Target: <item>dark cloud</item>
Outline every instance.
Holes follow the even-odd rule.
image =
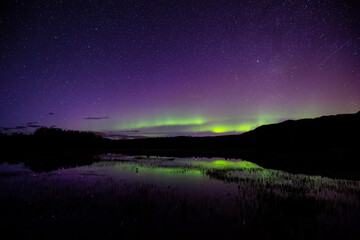
[[[27,127],[32,128],[38,128],[45,127],[40,125],[34,124],[28,124]]]
[[[32,122],[27,122],[26,125],[31,125],[40,123],[38,121],[34,121]]]
[[[1,130],[6,131],[17,130],[21,130],[31,128],[39,128],[43,127],[42,125],[34,124],[35,123],[39,123],[37,122],[27,122],[26,125],[20,125],[13,127],[0,127]]]
[[[105,117],[86,117],[83,119],[88,120],[98,120],[109,119],[109,117],[107,116],[103,116]]]
[[[139,139],[148,138],[148,136],[136,135],[132,135],[120,134],[112,132],[113,133],[103,133],[102,136],[109,139],[117,140],[122,139],[122,140],[127,139]]]
[[[50,112],[47,114],[51,115],[54,115],[54,112]]]
[[[120,131],[116,131],[118,132],[131,133],[136,133],[140,131],[138,130],[122,130]]]
[[[38,121],[34,121],[32,122],[27,122],[26,125],[28,128],[38,128],[43,127],[41,124],[40,126]]]

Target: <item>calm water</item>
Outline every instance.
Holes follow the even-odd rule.
[[[358,239],[360,220],[360,182],[325,178],[318,176],[295,175],[280,171],[266,169],[247,161],[203,158],[199,159],[162,158],[108,154],[102,156],[100,161],[87,166],[40,173],[33,172],[22,165],[0,164],[1,231],[28,238],[81,238],[88,237],[111,238],[128,237],[132,238],[151,237],[180,239],[187,238],[212,238],[231,239],[243,237],[270,239],[280,238],[315,239]]]

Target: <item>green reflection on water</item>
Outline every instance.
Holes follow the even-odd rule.
[[[157,166],[158,162],[154,162],[148,161],[146,164],[142,163],[141,164],[133,162],[131,163],[117,163],[116,167],[124,170],[131,171],[141,174],[149,174],[162,176],[166,177],[177,176],[181,175],[181,176],[185,175],[191,177],[199,177],[203,175],[202,171],[198,169],[186,168],[179,167],[161,166]]]
[[[245,161],[235,161],[237,162],[222,160],[217,160],[209,162],[207,161],[191,161],[191,164],[195,166],[199,166],[205,168],[212,169],[216,168],[217,169],[225,168],[244,169],[248,170],[255,169],[261,170],[265,168],[263,168],[256,164],[251,162]]]
[[[203,179],[208,177],[223,180],[232,181],[236,179],[273,179],[278,177],[278,175],[273,173],[278,171],[265,169],[254,163],[246,161],[233,161],[221,160],[221,159],[213,161],[182,160],[166,161],[159,161],[154,159],[150,160],[134,160],[135,161],[125,162],[115,162],[115,169],[123,171],[126,173],[138,174],[140,176],[153,178],[154,177],[158,178],[158,177],[166,179],[191,179],[193,180],[202,178]]]
[[[111,171],[115,170],[118,174],[122,171],[121,175],[126,174],[132,174],[132,176],[136,176],[150,178],[154,177],[167,179],[171,178],[179,180],[183,178],[195,180],[196,179],[203,179],[208,177],[226,181],[238,181],[246,179],[268,183],[277,184],[293,184],[294,181],[289,181],[290,177],[295,180],[304,178],[299,176],[295,177],[288,173],[281,171],[264,168],[254,163],[247,161],[232,160],[216,159],[217,160],[203,159],[196,160],[190,159],[172,158],[171,161],[161,158],[154,157],[150,158],[128,157],[120,156],[118,161],[102,162],[109,167],[116,167]],[[111,159],[117,159],[114,155]]]
[[[286,198],[293,195],[294,193],[307,199],[312,198],[319,200],[329,200],[333,201],[335,197],[340,200],[349,199],[348,193],[358,193],[360,188],[360,181],[353,181],[337,179],[332,179],[324,177],[299,174],[293,174],[282,171],[269,169],[264,168],[252,162],[220,159],[215,160],[202,158],[200,159],[181,159],[177,158],[170,160],[172,161],[154,158],[148,159],[139,159],[135,157],[123,159],[120,156],[119,161],[107,161],[94,164],[93,167],[98,168],[104,167],[104,170],[113,175],[122,179],[149,182],[167,186],[173,184],[180,186],[204,186],[208,184],[213,184],[215,180],[226,184],[231,183],[235,183],[243,189],[249,189],[259,193],[270,193],[282,198]],[[358,199],[358,194],[356,197],[350,196],[354,201]]]
[[[195,177],[202,176],[203,174],[201,170],[195,169],[177,168],[172,168],[154,167],[143,167],[138,171],[141,171],[145,173],[150,173],[158,175],[169,176],[180,175],[184,175],[184,174],[188,176]]]

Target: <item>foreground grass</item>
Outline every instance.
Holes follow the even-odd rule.
[[[253,163],[237,161],[225,161],[221,159],[185,159],[112,156],[100,156],[106,160],[83,167],[71,169],[62,169],[52,172],[36,173],[20,166],[13,169],[1,168],[0,189],[2,232],[10,232],[15,236],[26,236],[32,238],[81,238],[90,237],[113,238],[126,237],[130,238],[149,237],[180,239],[187,238],[225,238],[229,239],[242,237],[261,238],[328,239],[335,238],[356,239],[359,233],[358,222],[360,215],[360,182],[303,175],[295,175],[280,171],[265,169]]]

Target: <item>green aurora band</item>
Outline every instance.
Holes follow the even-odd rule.
[[[197,116],[193,117],[175,117],[151,118],[134,121],[129,121],[125,123],[118,124],[114,129],[123,131],[130,130],[141,130],[145,132],[210,132],[215,133],[238,132],[246,132],[254,129],[262,125],[267,124],[276,123],[285,118],[279,114],[263,114],[256,117],[241,118],[215,119]]]
[[[160,127],[164,126],[168,126],[189,125],[200,125],[205,123],[207,121],[203,118],[199,117],[194,117],[196,118],[161,118],[163,119],[158,118],[150,120],[144,120],[132,122],[124,124],[122,124],[116,127],[119,130],[137,129],[144,128]]]

